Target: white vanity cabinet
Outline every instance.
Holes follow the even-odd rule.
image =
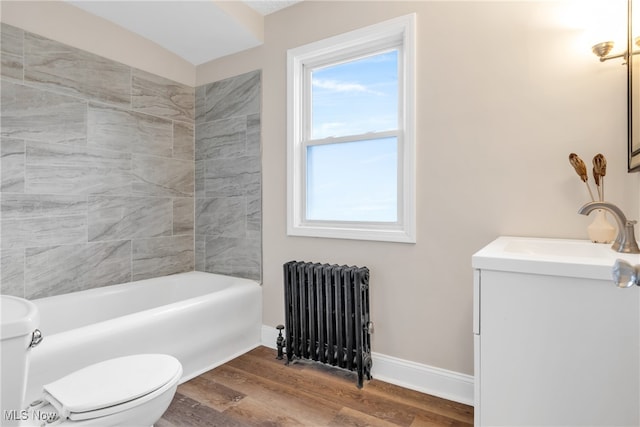
[[[615,286],[611,278],[611,268],[616,258],[623,258],[635,264],[640,263],[639,255],[619,255],[605,246],[582,241],[501,237],[473,256],[474,280],[475,396],[475,426],[640,426],[640,287],[622,289]]]

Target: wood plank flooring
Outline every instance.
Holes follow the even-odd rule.
[[[180,386],[172,403],[156,427],[262,426],[430,426],[473,426],[473,407],[406,389],[374,379],[365,383],[363,389],[356,388],[355,373],[312,362],[302,361],[285,366],[283,361],[275,359],[276,351],[265,347],[259,347]]]

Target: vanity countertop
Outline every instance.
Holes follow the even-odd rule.
[[[610,244],[598,244],[585,240],[517,237],[504,236],[498,238],[480,250],[472,256],[472,264],[475,269],[491,270],[594,279],[611,280],[612,267],[616,259],[620,258],[629,262],[634,265],[640,264],[640,254],[624,254],[613,251]]]

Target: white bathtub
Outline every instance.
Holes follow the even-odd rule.
[[[26,397],[26,403],[38,398],[42,385],[90,364],[103,360],[125,355],[144,353],[163,353],[175,356],[183,365],[182,383],[259,345],[261,332],[262,294],[260,285],[256,281],[202,272],[189,272],[33,300],[39,309],[41,318],[40,328],[44,338],[40,345],[32,349]]]

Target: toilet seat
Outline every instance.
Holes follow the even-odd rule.
[[[44,386],[43,400],[49,402],[57,411],[60,418],[76,421],[102,417],[126,410],[140,405],[156,397],[175,385],[182,375],[182,367],[179,361],[172,356],[161,354],[142,354],[111,359],[86,367]]]

